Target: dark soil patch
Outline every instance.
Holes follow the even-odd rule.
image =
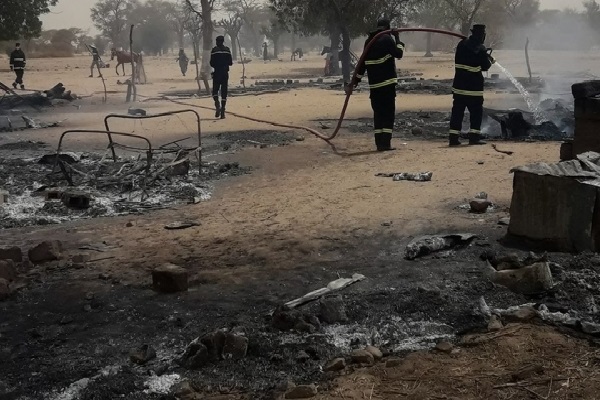
[[[30,271],[31,285],[0,305],[0,315],[4,316],[0,326],[0,384],[12,400],[25,395],[32,399],[54,399],[50,393],[59,393],[80,379],[97,376],[81,390],[78,398],[101,400],[124,396],[131,399],[158,398],[158,394],[146,393],[149,375],[156,375],[189,377],[205,391],[250,391],[254,399],[263,398],[289,380],[299,383],[315,383],[325,379],[320,368],[331,358],[372,342],[387,352],[400,353],[431,345],[440,337],[484,327],[484,321],[474,308],[482,295],[492,308],[503,308],[528,302],[553,300],[584,315],[578,299],[599,296],[594,287],[569,284],[569,273],[594,272],[582,259],[571,266],[569,256],[550,255],[551,260],[562,264],[565,272],[556,278],[570,296],[558,299],[554,294],[536,298],[514,294],[489,282],[479,257],[485,246],[502,251],[495,241],[479,242],[445,259],[429,257],[410,262],[401,257],[406,238],[379,235],[374,237],[338,238],[333,246],[323,246],[322,253],[325,260],[330,252],[344,252],[343,260],[324,262],[298,259],[296,269],[264,274],[237,284],[207,281],[193,285],[192,290],[181,295],[158,295],[151,291],[148,281],[132,285],[95,278],[93,271],[80,270],[67,264],[52,265]],[[365,274],[367,279],[341,292],[351,321],[342,325],[323,325],[317,333],[280,332],[270,326],[270,313],[280,304],[324,286],[330,281],[356,272]],[[233,328],[244,332],[250,341],[247,357],[240,361],[226,360],[195,371],[185,371],[176,362],[188,343],[199,336],[223,328]],[[146,343],[157,349],[158,358],[143,367],[133,367],[128,360],[128,352]],[[241,248],[227,269],[252,266],[260,261],[249,259]],[[305,314],[318,315],[318,304],[310,304],[301,309]],[[101,375],[108,366],[116,368],[112,373]],[[205,263],[211,260],[189,260],[190,263]],[[596,314],[587,313],[588,319],[597,320]],[[299,358],[301,352],[308,354],[309,359]]]

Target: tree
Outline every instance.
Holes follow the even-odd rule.
[[[111,41],[114,47],[123,47],[127,42],[125,35],[127,31],[128,20],[128,16],[131,10],[134,6],[134,0],[99,0],[91,10],[91,18],[96,28],[106,37]]]
[[[248,47],[252,47],[255,56],[260,56],[262,47],[262,35],[261,31],[263,27],[267,25],[272,15],[269,9],[264,7],[259,0],[226,0],[223,4],[225,10],[232,14],[238,15],[242,23],[241,31],[244,38],[249,38],[250,43]]]
[[[136,32],[135,51],[142,50],[153,55],[162,54],[171,44],[173,39],[172,34],[173,33],[172,26],[167,17],[171,10],[173,5],[169,2],[162,0],[148,0],[144,3],[132,3],[132,7],[129,11],[128,16],[128,22],[137,25]]]
[[[332,65],[334,73],[338,73],[338,51],[341,41],[342,49],[341,53],[342,63],[342,73],[345,81],[349,81],[351,72],[350,57],[350,48],[352,39],[366,33],[370,27],[374,27],[375,23],[374,18],[376,8],[380,6],[379,1],[366,0],[270,0],[271,6],[282,23],[290,31],[295,31],[310,35],[321,33],[329,36],[333,55]]]
[[[430,28],[453,29],[456,22],[453,14],[444,0],[425,0],[423,1],[415,1],[410,3],[410,13],[409,18],[420,26]],[[434,41],[433,34],[427,33],[426,52],[425,57],[433,57]]]
[[[200,9],[194,1],[190,0],[185,0],[187,8],[190,12],[194,13],[202,23],[201,28],[203,49],[202,56],[202,75],[206,78],[210,75],[211,71],[210,62],[211,52],[213,45],[213,41],[212,37],[214,29],[214,25],[212,19],[212,14],[216,0],[200,0]]]
[[[232,48],[231,47],[232,54],[232,58],[237,61],[238,57],[238,46],[239,34],[243,25],[243,21],[240,15],[236,13],[232,13],[226,18],[220,20],[217,25],[223,28],[226,34],[230,37]]]
[[[38,16],[50,12],[49,7],[56,5],[57,0],[2,0],[0,3],[0,41],[11,40],[22,38],[30,38],[38,36],[41,32],[42,24]]]
[[[492,0],[444,0],[447,5],[458,21],[462,34],[468,35],[472,25],[477,17],[483,6]]]
[[[261,34],[262,34],[274,43],[273,49],[274,53],[274,58],[278,58],[280,47],[279,49],[280,40],[281,36],[285,33],[285,29],[278,20],[271,20],[268,26],[263,26],[261,30]]]
[[[589,26],[597,32],[600,32],[600,4],[598,4],[596,0],[587,0],[583,3],[585,10],[585,15],[588,21]]]

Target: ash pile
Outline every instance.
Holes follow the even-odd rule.
[[[24,159],[18,158],[6,158],[0,161],[0,180],[2,184],[0,191],[0,228],[9,228],[38,225],[56,224],[76,219],[135,214],[139,214],[180,204],[195,204],[210,198],[212,188],[210,181],[222,176],[242,174],[248,171],[236,164],[203,163],[200,172],[197,162],[192,161],[186,152],[178,152],[174,156],[163,156],[151,161],[142,157],[119,158],[115,161],[97,154],[66,153],[56,154],[46,154],[40,157]]]
[[[575,126],[574,108],[572,102],[570,103],[562,99],[547,99],[542,101],[535,112],[521,110],[517,109],[503,110],[485,109],[484,131],[489,137],[510,140],[536,140],[540,141],[549,140],[564,140],[573,137]]]

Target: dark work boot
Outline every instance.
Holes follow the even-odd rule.
[[[386,132],[379,134],[380,138],[380,142],[378,146],[378,151],[390,151],[395,150],[391,145],[392,133]]]
[[[460,137],[460,135],[456,134],[450,134],[449,139],[449,146],[452,147],[456,147],[461,145],[461,143],[459,139]]]
[[[215,110],[216,110],[215,114],[215,118],[219,118],[221,114],[221,107],[219,102],[218,97],[216,97],[214,98]]]
[[[374,136],[376,147],[379,152],[382,146],[381,133],[375,133]]]
[[[487,143],[481,139],[481,134],[471,132],[468,134],[469,140],[469,145],[486,145]]]
[[[220,119],[225,119],[226,104],[226,100],[222,100],[221,104],[220,113]]]
[[[17,83],[15,82],[14,81],[12,85],[14,89],[17,89]]]
[[[25,90],[25,85],[23,84],[20,85],[21,90]]]

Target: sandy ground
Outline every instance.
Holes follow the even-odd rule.
[[[374,153],[371,135],[349,136],[342,131],[334,152],[328,145],[305,132],[297,132],[307,139],[285,147],[247,150],[215,157],[255,167],[250,175],[229,179],[219,184],[211,200],[198,204],[141,216],[81,221],[54,226],[0,231],[3,246],[17,245],[26,246],[47,237],[61,237],[70,252],[83,244],[106,242],[117,247],[107,255],[115,258],[98,262],[78,274],[79,279],[91,279],[101,273],[109,273],[121,282],[145,285],[150,282],[149,269],[166,262],[184,265],[189,269],[192,281],[230,284],[232,291],[249,280],[259,281],[266,276],[273,280],[287,271],[300,274],[299,265],[320,262],[344,260],[344,246],[361,246],[365,238],[391,236],[406,239],[416,235],[450,230],[471,231],[495,231],[499,217],[507,215],[512,193],[512,167],[539,161],[558,161],[559,143],[507,143],[500,146],[515,152],[512,156],[497,153],[489,146],[449,149],[444,141],[394,140],[398,151],[384,154]],[[60,81],[76,93],[88,97],[78,102],[79,108],[70,105],[43,112],[40,119],[64,121],[61,128],[0,134],[0,143],[22,140],[41,140],[55,145],[62,129],[103,129],[102,118],[110,112],[126,112],[124,86],[118,85],[114,69],[104,70],[109,92],[109,104],[102,104],[101,83],[98,78],[87,78],[89,60],[86,56],[67,59],[32,59],[25,79],[29,88],[45,89]],[[228,106],[230,111],[283,123],[319,128],[315,120],[337,118],[343,101],[342,92],[314,88],[255,96],[231,97]],[[414,377],[409,386],[397,384],[391,389],[380,389],[391,378],[383,369],[340,379],[341,390],[363,391],[367,397],[336,392],[322,399],[367,398],[401,398],[407,392],[409,398],[511,398],[490,395],[492,389],[475,391],[469,381],[471,392],[447,393],[447,397],[429,397],[419,394],[425,378]],[[174,57],[147,57],[145,67],[150,83],[139,87],[140,102],[134,104],[153,112],[181,109],[178,105],[153,99],[165,91],[195,88],[194,78],[181,76]],[[322,59],[312,54],[305,63],[255,61],[247,66],[246,76],[250,79],[277,76],[282,78],[317,77],[322,68]],[[142,134],[158,144],[193,135],[194,120],[182,117],[149,124],[118,123],[118,130]],[[424,59],[417,54],[409,54],[399,67],[402,71],[422,73],[425,78],[450,78],[453,72],[450,54],[439,55],[432,59]],[[265,129],[265,125],[231,117],[223,121],[213,119],[209,112],[201,111],[203,135],[254,129]],[[403,95],[398,97],[398,110],[450,110],[451,96]],[[499,207],[499,212],[476,217],[456,207],[483,190]],[[429,183],[394,182],[374,175],[383,172],[418,172],[433,171],[433,181]],[[533,56],[536,72],[559,74],[575,71],[549,62],[557,56],[539,52]],[[371,113],[367,92],[363,91],[352,98],[347,118],[369,117]],[[489,93],[486,105],[499,108],[524,107],[523,99],[514,95]],[[105,139],[79,136],[68,143],[69,149],[103,149]],[[497,58],[520,76],[525,73],[520,53],[498,53]],[[202,225],[183,231],[166,232],[164,225],[180,219],[194,219]],[[600,73],[595,57],[584,55],[578,65],[582,74]],[[477,352],[462,353],[454,358],[461,369],[461,357],[485,358],[496,350],[491,347]],[[448,360],[433,360],[427,376],[433,376]],[[235,83],[241,79],[241,66],[234,65],[231,81]],[[199,98],[187,102],[210,107],[211,98]],[[10,83],[10,72],[0,72],[1,82]],[[542,341],[553,332],[542,331],[538,339]],[[528,392],[511,390],[519,398]],[[444,382],[453,382],[452,372]]]
[[[516,154],[508,156],[496,152],[488,146],[448,149],[444,142],[396,140],[397,152],[375,155],[371,137],[344,137],[343,131],[336,143],[337,154],[325,143],[300,130],[307,140],[286,148],[256,149],[222,157],[256,167],[256,171],[248,177],[234,179],[219,188],[211,201],[164,215],[135,219],[135,228],[114,232],[113,224],[125,224],[116,220],[96,221],[93,236],[102,237],[105,233],[123,244],[123,258],[140,251],[152,264],[209,254],[214,247],[214,265],[223,262],[223,256],[252,237],[261,238],[245,251],[267,255],[267,264],[293,258],[296,253],[318,254],[319,237],[359,230],[373,232],[381,230],[383,222],[393,222],[387,229],[406,237],[424,232],[495,225],[498,215],[476,219],[455,208],[477,193],[485,190],[504,211],[510,206],[512,178],[509,172],[512,167],[536,161],[557,161],[559,150],[558,143],[506,144]],[[70,59],[31,60],[27,84],[43,88],[60,81],[76,93],[94,96],[83,100],[79,110],[69,106],[45,112],[43,118],[67,119],[61,126],[65,129],[103,129],[102,118],[110,112],[124,112],[128,106],[123,103],[124,93],[110,95],[109,104],[102,105],[98,78],[87,78],[87,58],[79,57]],[[228,107],[231,111],[267,120],[318,128],[315,119],[338,117],[343,99],[342,92],[315,88],[257,96],[231,97]],[[157,144],[194,135],[194,119],[183,116],[153,123],[116,122],[113,129],[141,134]],[[167,90],[193,88],[193,79],[180,77],[177,65],[171,58],[148,58],[146,69],[151,84],[140,86],[139,94],[152,98]],[[309,75],[318,71],[322,61],[314,56],[311,61],[301,63],[279,62],[248,64],[246,73],[248,77],[274,76],[289,77]],[[425,60],[414,53],[398,64],[402,71],[421,72],[426,77],[451,78],[452,66],[448,54]],[[262,124],[232,117],[220,122],[201,109],[203,135],[232,131],[270,128]],[[403,95],[397,99],[398,110],[449,110],[452,96]],[[383,172],[418,172],[433,171],[433,182],[424,184],[398,183],[374,175]],[[200,220],[203,227],[166,235],[163,228],[165,220],[177,219],[179,214]],[[40,140],[55,144],[61,129],[2,134],[8,140]],[[370,117],[369,94],[363,91],[352,98],[347,118]],[[66,143],[66,149],[104,148],[105,137],[75,136]],[[519,96],[489,94],[488,106],[524,106]],[[152,100],[133,105],[153,111],[177,110],[183,107],[168,102]],[[123,92],[123,87],[115,84],[117,78],[112,69],[104,71],[110,90]],[[167,239],[178,241],[179,246],[147,251],[155,242]],[[222,246],[193,246],[226,237],[232,248],[225,250]],[[306,249],[289,246],[270,248],[274,243],[291,241]],[[210,107],[213,100],[206,98],[187,102]],[[232,72],[232,83],[241,77],[238,64]],[[67,230],[69,226],[49,228]],[[45,228],[35,236],[47,234]]]

